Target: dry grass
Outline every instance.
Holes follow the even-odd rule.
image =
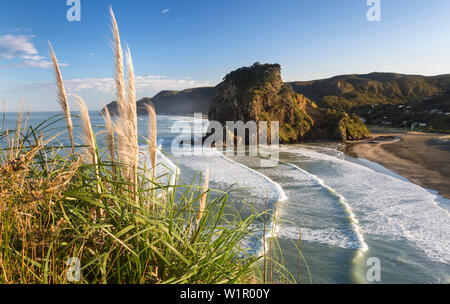
[[[209,167],[207,167],[205,175],[202,189],[204,192],[201,196],[199,206],[199,211],[197,217],[197,226],[198,226],[203,216],[206,209],[206,204],[208,192],[209,185],[210,171]]]
[[[59,103],[63,111],[67,124],[72,149],[74,146],[73,129],[73,125],[70,110],[67,96],[63,80],[58,61],[53,48],[49,41],[50,53],[50,57],[51,57],[54,69],[58,91]]]
[[[105,134],[106,132],[105,140],[110,156],[111,162],[114,163],[115,161],[115,154],[114,139],[114,135],[113,124],[112,122],[110,113],[108,108],[106,106],[103,115],[102,113],[105,123]]]
[[[149,153],[152,167],[153,176],[155,179],[156,175],[157,155],[157,119],[155,109],[153,105],[154,104],[146,104],[146,106],[149,118],[148,142]]]
[[[41,135],[46,128],[25,130],[26,123],[22,125],[23,114],[19,114],[16,132],[0,132],[0,142],[6,142],[6,148],[1,151],[0,166],[0,283],[69,283],[67,275],[69,258],[77,257],[82,265],[80,283],[156,284],[167,283],[242,283],[261,275],[256,263],[260,257],[250,256],[241,243],[254,232],[251,228],[254,220],[262,215],[255,214],[242,219],[240,214],[228,212],[226,205],[228,197],[227,193],[217,192],[213,200],[208,202],[210,194],[208,172],[202,185],[196,187],[196,179],[189,185],[156,182],[156,112],[150,106],[149,152],[153,174],[149,177],[146,163],[139,167],[139,157],[134,76],[130,53],[127,49],[128,86],[126,99],[122,52],[117,24],[111,8],[115,51],[117,98],[119,105],[119,117],[112,120],[108,112],[104,114],[110,162],[103,161],[91,124],[87,107],[82,98],[75,96],[79,106],[84,146],[75,146],[69,151],[56,141],[59,135],[43,141]],[[72,142],[72,124],[67,98],[55,53],[51,50],[59,92],[59,98]],[[85,154],[79,152],[86,148],[89,161],[84,163]],[[50,120],[45,126],[55,123]]]
[[[139,150],[138,141],[137,118],[135,85],[134,74],[134,70],[130,52],[128,48],[126,55],[128,74],[127,99],[125,96],[125,84],[123,58],[123,53],[119,31],[114,13],[111,7],[110,11],[112,24],[112,29],[114,40],[115,65],[116,69],[115,77],[119,115],[113,125],[113,129],[117,137],[118,149],[118,157],[122,165],[121,167],[123,174],[129,178],[132,184],[137,185],[137,169],[139,161]]]
[[[58,262],[58,257],[61,253],[57,252],[56,248],[58,244],[64,243],[66,237],[65,233],[66,221],[63,217],[54,217],[54,210],[58,208],[57,204],[64,199],[64,193],[68,188],[81,163],[81,159],[75,160],[61,159],[57,162],[41,163],[36,162],[48,142],[43,142],[40,137],[33,146],[27,148],[23,146],[19,148],[15,145],[9,146],[9,151],[1,158],[0,178],[0,282],[6,283],[33,282],[48,283],[65,281],[64,275],[65,265]],[[20,137],[16,136],[13,142],[23,142]],[[45,175],[43,172],[41,166],[45,166]],[[49,155],[55,155],[56,151],[52,151]]]

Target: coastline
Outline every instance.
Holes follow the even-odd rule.
[[[347,154],[375,162],[408,179],[412,182],[418,185],[428,189],[437,191],[443,197],[450,199],[450,141],[447,134],[446,140],[442,139],[446,134],[411,132],[406,133],[380,133],[374,134],[374,137],[368,140],[353,142],[348,142],[344,150]]]

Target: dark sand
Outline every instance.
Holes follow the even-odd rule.
[[[448,135],[443,139],[444,134],[411,133],[401,133],[375,134],[375,138],[371,140],[356,143],[352,143],[347,149],[349,153],[361,158],[376,162],[393,171],[407,178],[412,182],[425,188],[437,191],[444,197],[450,199],[450,139]],[[392,137],[398,137],[397,142],[389,141]],[[378,142],[377,139],[387,139],[387,141]]]

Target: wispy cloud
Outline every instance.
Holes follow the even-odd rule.
[[[137,94],[138,93],[143,96],[152,96],[162,90],[178,90],[211,85],[210,81],[200,81],[189,79],[172,79],[162,76],[149,75],[147,76],[135,76]],[[113,78],[77,78],[64,81],[67,90],[71,92],[82,94],[83,93],[102,93],[107,95],[113,97],[115,93],[115,83]],[[46,83],[42,83],[31,83],[19,85],[16,90],[38,91],[43,90],[55,90],[54,84],[50,82]]]
[[[165,14],[169,12],[173,10],[171,8],[167,8],[163,10],[160,12],[163,14]]]
[[[40,56],[35,46],[31,40],[35,37],[32,35],[5,35],[0,37],[0,57],[8,60],[19,59],[20,61],[19,63],[15,63],[3,65],[0,66],[0,69],[15,68],[31,67],[44,68],[50,68],[52,65],[50,61],[46,61],[44,57]],[[65,66],[68,64],[61,64],[61,66]]]
[[[0,56],[7,59],[12,59],[16,57],[37,55],[38,52],[32,42],[29,41],[35,36],[29,35],[20,35],[16,36],[12,35],[6,35],[4,36],[0,36]]]

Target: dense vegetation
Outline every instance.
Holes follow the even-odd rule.
[[[427,98],[403,104],[395,105],[381,105],[367,109],[367,113],[364,115],[367,119],[367,123],[373,124],[416,129],[427,131],[442,132],[450,132],[450,90],[445,93],[435,96],[431,98]]]
[[[227,205],[227,194],[206,189],[199,176],[190,184],[186,184],[180,179],[174,184],[168,182],[169,176],[177,173],[169,171],[164,175],[152,175],[152,163],[144,161],[136,168],[131,168],[129,164],[116,161],[121,154],[119,146],[112,155],[97,148],[92,150],[97,157],[94,163],[87,160],[93,158],[83,153],[81,145],[73,150],[58,143],[57,138],[47,138],[39,135],[64,118],[56,115],[36,128],[19,127],[16,131],[0,131],[1,151],[0,174],[0,283],[97,283],[154,284],[167,283],[235,283],[263,281],[257,265],[258,256],[249,256],[241,241],[256,231],[249,228],[256,215],[243,219]],[[71,265],[66,263],[73,257],[80,260],[80,281],[70,281],[70,277],[77,279],[76,271],[67,275]]]
[[[304,96],[295,92],[290,84],[283,83],[281,76],[281,67],[277,64],[262,64],[256,63],[252,66],[241,68],[228,74],[217,88],[217,94],[212,103],[209,114],[210,120],[215,120],[224,124],[228,121],[269,121],[278,121],[280,125],[280,142],[285,143],[296,143],[308,140],[327,139],[346,140],[367,138],[370,134],[363,122],[355,115],[350,116],[342,111],[331,111],[320,108],[313,102]]]
[[[301,82],[292,82],[291,84],[296,92],[300,93],[317,102],[318,106],[341,110],[357,112],[359,108],[363,108],[369,106],[377,106],[383,104],[401,104],[422,99],[422,98],[444,92],[450,88],[450,75],[443,75],[430,77],[414,75],[406,75],[390,73],[373,73],[362,75],[343,75],[327,79]]]
[[[123,55],[116,20],[111,10],[114,38],[118,116],[113,120],[105,110],[104,149],[99,145],[91,125],[88,110],[81,97],[75,96],[80,110],[80,117],[72,117],[58,62],[52,48],[52,58],[63,115],[52,117],[38,125],[28,127],[25,119],[19,114],[15,130],[0,130],[0,283],[67,283],[96,284],[231,283],[267,282],[269,269],[277,283],[296,281],[284,269],[282,261],[278,262],[263,250],[262,255],[250,255],[244,241],[251,237],[262,236],[271,249],[273,237],[266,237],[265,228],[255,228],[253,221],[258,217],[266,216],[269,210],[261,214],[250,213],[245,219],[227,203],[228,194],[208,189],[208,175],[196,178],[190,183],[184,183],[176,171],[157,162],[156,115],[151,105],[148,109],[150,125],[147,138],[138,138],[136,102],[133,67],[129,50],[126,51],[127,80],[124,76]],[[56,136],[48,137],[63,120],[67,125],[68,136],[58,126]],[[148,151],[140,151],[139,140],[148,144]],[[79,119],[80,130],[75,130],[71,119]],[[74,131],[81,133],[81,143],[77,145]],[[70,137],[70,145],[66,146],[59,141]],[[262,258],[264,263],[256,263]]]

